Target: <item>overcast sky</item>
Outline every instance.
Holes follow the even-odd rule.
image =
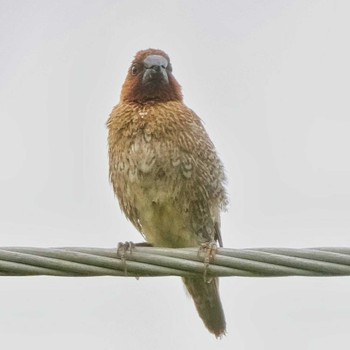
[[[345,0],[192,1],[44,0],[0,0],[0,246],[74,246],[115,247],[119,241],[140,241],[141,237],[121,213],[108,180],[107,135],[105,123],[113,106],[118,103],[121,86],[132,58],[138,50],[151,47],[163,49],[170,55],[175,75],[182,86],[186,104],[202,118],[226,168],[230,201],[229,211],[222,216],[222,234],[225,247],[291,247],[350,246],[350,126],[349,83],[350,79],[349,20],[350,3]],[[219,342],[207,332],[178,278],[70,278],[47,277],[7,278],[0,279],[0,326],[1,346],[5,349],[154,349],[325,349],[345,347],[350,342],[350,278],[222,278],[220,285],[228,326],[228,335]]]

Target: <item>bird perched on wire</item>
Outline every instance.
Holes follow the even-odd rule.
[[[165,52],[155,49],[146,49],[138,52],[133,60],[122,88],[119,104],[113,109],[108,120],[109,167],[110,179],[121,208],[127,217],[141,233],[149,243],[156,247],[170,247],[174,248],[195,247],[216,242],[222,247],[222,240],[220,230],[220,211],[226,208],[227,198],[224,186],[225,178],[223,166],[209,137],[199,117],[183,103],[181,88],[173,74],[169,57]],[[198,312],[208,330],[218,337],[225,335],[226,325],[225,318],[218,290],[218,279],[206,280],[202,277],[184,277],[183,281],[196,306]]]

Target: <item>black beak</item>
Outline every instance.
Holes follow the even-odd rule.
[[[170,82],[169,81],[166,69],[168,65],[168,63],[167,59],[160,55],[150,55],[145,58],[143,62],[146,70],[145,71],[142,79],[143,83],[147,83],[153,81],[161,81],[166,83]]]

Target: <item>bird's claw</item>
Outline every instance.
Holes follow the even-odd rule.
[[[200,257],[202,252],[204,255],[204,273],[203,277],[205,282],[210,283],[212,282],[213,277],[208,277],[208,270],[210,263],[210,262],[214,261],[217,250],[217,246],[215,242],[205,242],[200,245],[198,252],[198,256]]]
[[[133,251],[137,246],[142,247],[152,247],[153,245],[147,242],[144,242],[136,243],[129,241],[125,241],[127,242],[120,242],[118,243],[117,252],[117,257],[120,258],[123,264],[124,268],[124,272],[127,277],[127,270],[126,257],[127,255],[131,256]]]
[[[127,277],[127,271],[126,256],[127,254],[132,255],[132,250],[134,249],[135,245],[134,243],[130,241],[127,241],[123,243],[121,242],[118,243],[117,251],[117,255],[121,260],[123,264],[124,268],[124,272]]]

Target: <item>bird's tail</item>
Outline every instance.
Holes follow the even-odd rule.
[[[208,330],[218,338],[225,334],[226,330],[226,322],[219,294],[218,278],[214,278],[209,282],[205,281],[203,277],[184,277],[183,280],[186,287],[194,302],[199,315],[203,321]]]

